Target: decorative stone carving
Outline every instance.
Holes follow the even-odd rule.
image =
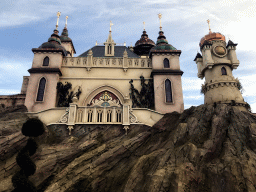
[[[105,91],[99,98],[100,99],[93,99],[91,103],[91,106],[112,106],[121,107],[120,101],[112,98],[111,94],[109,94],[109,93]]]
[[[122,59],[119,59],[119,65],[122,65],[123,62]]]
[[[93,64],[95,67],[97,63],[97,59],[93,59]]]
[[[55,123],[67,123],[68,121],[69,108],[66,108],[66,110],[65,114],[61,116],[61,118]]]
[[[116,59],[113,59],[112,62],[113,65],[116,65]]]
[[[77,61],[77,65],[80,65],[80,59],[78,57]]]
[[[66,57],[63,61],[63,64],[66,65],[67,65],[67,61]]]
[[[83,59],[83,65],[87,65],[87,58],[85,59]]]
[[[127,135],[127,131],[129,128],[129,126],[124,126],[123,130],[124,128],[126,132],[126,136]]]
[[[132,112],[132,110],[130,110],[130,114],[129,119],[130,117],[130,123],[135,123],[133,124],[140,123],[141,123],[137,118]]]
[[[73,125],[69,125],[67,129],[69,129],[69,135],[71,135],[71,130],[74,129]]]
[[[110,65],[110,59],[106,59],[106,65]]]

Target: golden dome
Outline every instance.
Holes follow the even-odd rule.
[[[220,33],[218,33],[212,32],[214,33],[210,33],[206,35],[202,38],[201,39],[199,44],[200,48],[204,43],[206,41],[220,40],[225,41],[225,36]]]

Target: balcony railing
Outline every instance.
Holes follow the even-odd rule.
[[[85,124],[83,123],[90,124],[122,124],[122,113],[123,111],[121,107],[77,107],[76,113],[76,117],[75,124]]]
[[[62,66],[64,66],[71,67],[69,66],[76,67],[83,67],[88,68],[99,67],[103,67],[122,68],[152,68],[152,66],[151,59],[145,58],[129,58],[121,57],[111,58],[103,57],[105,58],[91,57],[67,57],[63,59],[63,62]]]

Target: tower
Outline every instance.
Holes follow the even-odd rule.
[[[160,23],[160,27],[159,36],[157,40],[156,46],[150,50],[150,58],[152,58],[152,71],[151,75],[153,79],[154,87],[155,110],[164,113],[169,113],[174,111],[181,112],[184,110],[183,96],[181,78],[183,71],[180,70],[179,57],[181,53],[181,50],[177,50],[176,48],[169,44],[162,30],[161,21],[161,14],[159,14]]]
[[[27,70],[30,74],[28,87],[27,89],[27,93],[25,101],[25,105],[29,112],[37,111],[41,111],[47,109],[56,107],[56,98],[57,92],[56,88],[59,78],[62,74],[60,69],[63,59],[63,57],[67,55],[67,51],[65,49],[61,44],[60,38],[58,34],[59,33],[58,28],[58,21],[60,14],[58,11],[57,16],[58,16],[56,28],[51,36],[48,40],[49,41],[44,43],[38,48],[33,48],[34,57],[31,69]]]
[[[196,62],[198,70],[198,77],[202,79],[205,77],[205,82],[202,86],[202,91],[204,94],[204,103],[206,104],[223,103],[230,104],[232,103],[241,106],[246,106],[244,100],[239,89],[239,83],[238,79],[235,79],[232,73],[233,69],[235,69],[239,66],[239,62],[236,55],[236,44],[229,40],[227,45],[225,40],[225,36],[220,33],[211,32],[210,25],[209,26],[209,34],[205,35],[201,40],[199,44],[202,55],[198,53],[194,61]],[[209,23],[209,19],[207,22]]]

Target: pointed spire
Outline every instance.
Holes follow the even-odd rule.
[[[110,21],[110,31],[108,32],[111,32],[111,26],[115,24],[112,23],[112,21]]]
[[[57,19],[56,30],[58,30],[58,26],[59,18],[61,14],[62,13],[58,11],[57,14]]]
[[[209,27],[209,33],[212,33],[210,26],[210,20],[208,18],[207,22]]]
[[[160,12],[158,15],[160,22],[160,31],[162,31],[162,27],[161,22],[162,14]]]
[[[144,30],[145,32],[145,22],[143,22]]]
[[[68,16],[66,16],[66,19],[65,28],[67,28],[67,22]]]

